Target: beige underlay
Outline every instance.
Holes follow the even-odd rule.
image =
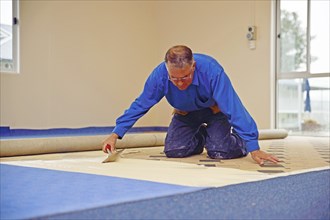
[[[227,185],[260,180],[317,170],[329,169],[329,138],[303,137],[292,137],[290,136],[284,139],[260,140],[259,142],[263,150],[278,156],[281,161],[278,165],[268,164],[264,166],[259,166],[248,156],[244,158],[229,160],[213,160],[207,157],[206,153],[196,156],[179,159],[174,159],[166,158],[162,152],[164,147],[127,148],[123,151],[119,160],[111,163],[101,163],[107,156],[101,151],[90,151],[48,154],[28,156],[2,157],[0,162],[6,164],[49,169],[111,176],[153,181],[156,182],[176,184],[190,186],[200,186],[204,187],[217,186],[223,186]]]

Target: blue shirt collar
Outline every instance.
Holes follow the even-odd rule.
[[[199,84],[198,74],[197,67],[196,67],[194,72],[192,84],[198,86]]]

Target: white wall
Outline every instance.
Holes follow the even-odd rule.
[[[270,109],[271,105],[270,100],[270,47],[271,1],[209,1],[205,2],[197,1],[192,1],[188,3],[185,1],[176,2],[172,1],[164,1],[159,3],[158,20],[158,34],[161,44],[161,49],[172,45],[184,43],[190,46],[196,52],[202,52],[210,54],[216,58],[222,64],[230,78],[236,90],[246,107],[255,119],[260,128],[270,128],[271,120]],[[255,50],[250,50],[248,46],[248,41],[245,36],[249,25],[253,25],[257,26],[257,38]]]
[[[115,125],[115,120],[141,92],[146,78],[153,68],[161,62],[168,48],[177,44],[185,44],[191,47],[194,52],[203,52],[215,56],[224,67],[242,100],[261,128],[270,128],[270,25],[271,5],[270,1],[145,1],[30,1],[21,1],[21,74],[1,74],[1,126],[9,126],[13,128],[44,128],[65,127],[110,126]],[[135,125],[138,126],[167,126],[171,116],[171,107],[163,100]],[[258,27],[257,50],[249,50],[246,38],[247,27],[252,24]]]

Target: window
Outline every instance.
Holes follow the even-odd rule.
[[[1,68],[1,72],[8,72],[10,73],[19,72],[19,55],[18,51],[19,47],[19,43],[18,14],[18,0],[8,0],[4,1],[0,1],[1,16],[0,19],[0,54]]]
[[[276,123],[278,128],[284,128],[290,131],[294,134],[302,135],[325,136],[330,135],[330,67],[330,47],[329,43],[330,31],[330,20],[329,15],[330,1],[299,0],[295,1],[287,0],[277,0],[277,7],[277,93],[276,101],[277,107]]]

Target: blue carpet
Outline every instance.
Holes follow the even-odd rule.
[[[318,171],[255,182],[233,185],[217,188],[201,188],[189,187],[105,176],[58,171],[7,165],[0,165],[1,207],[0,219],[25,219],[30,218],[53,219],[330,219],[330,170]]]
[[[136,202],[131,202],[77,212],[51,216],[45,219],[204,219],[304,219],[330,219],[330,170],[323,171],[313,172],[272,179],[256,182],[246,183],[218,188],[210,188],[195,192],[152,199]]]
[[[74,128],[63,128],[41,129],[12,129],[9,127],[0,127],[0,139],[7,139],[28,138],[35,138],[58,137],[63,137],[80,136],[103,135],[107,135],[111,133],[114,128],[113,126],[111,127],[96,127]],[[143,132],[167,132],[168,127],[134,127],[129,129],[128,133]]]
[[[182,186],[171,184],[165,184],[148,181],[143,181],[131,179],[97,175],[78,173],[15,166],[0,164],[0,183],[1,191],[0,219],[18,219],[37,218],[70,212],[75,212],[117,204],[125,202],[130,202],[139,200],[197,191],[204,188]]]

